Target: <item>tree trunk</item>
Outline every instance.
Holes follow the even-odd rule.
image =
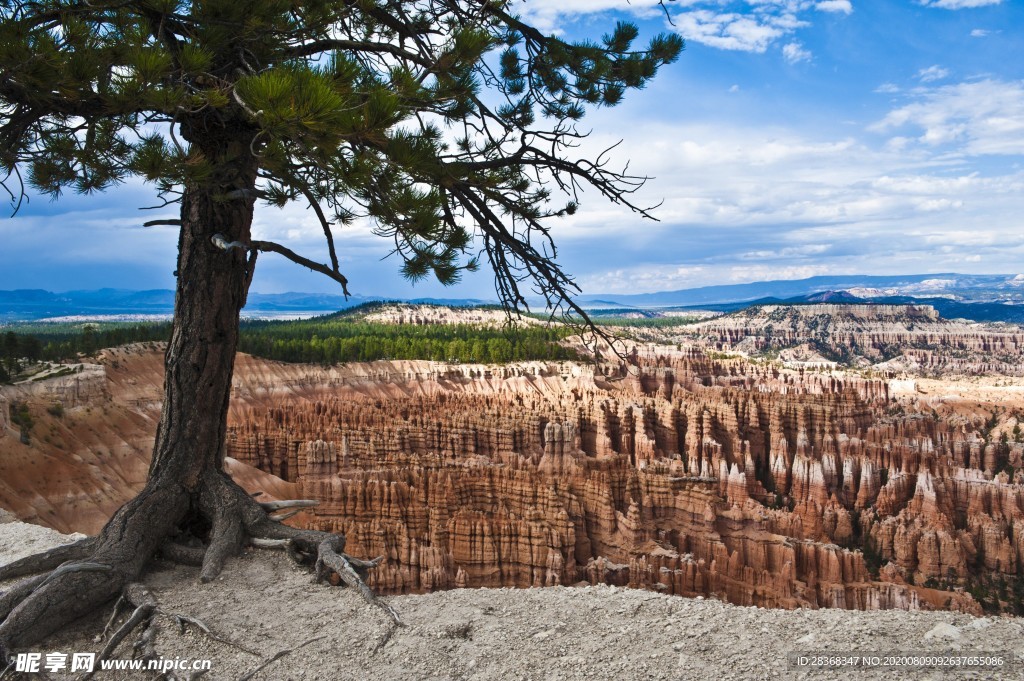
[[[247,283],[247,251],[238,247],[225,251],[212,243],[213,235],[222,234],[228,242],[249,243],[253,211],[253,198],[227,200],[223,196],[233,190],[255,190],[256,163],[249,153],[247,141],[240,140],[224,149],[205,149],[197,140],[190,140],[208,157],[239,156],[242,146],[249,162],[235,181],[218,186],[187,189],[182,199],[177,284],[172,335],[166,354],[164,401],[149,474],[150,481],[162,484],[174,482],[194,491],[203,475],[210,471],[221,469],[224,458],[224,443],[232,377],[239,332],[239,313],[245,302]]]
[[[120,508],[83,555],[69,550],[61,559],[88,557],[87,567],[52,576],[30,591],[31,596],[12,609],[0,626],[0,660],[5,649],[29,645],[119,594],[126,585],[134,581],[157,551],[190,515],[205,520],[210,530],[202,575],[209,580],[219,571],[225,558],[243,545],[245,527],[267,520],[258,516],[259,506],[244,503],[248,498],[223,471],[226,425],[240,315],[249,281],[246,249],[222,250],[210,240],[218,232],[231,241],[249,242],[254,200],[228,200],[224,195],[233,190],[255,188],[257,165],[249,150],[248,138],[235,134],[191,136],[183,129],[194,154],[239,172],[212,184],[186,187],[182,200],[176,296],[172,336],[166,353],[164,400],[147,483],[138,496]]]

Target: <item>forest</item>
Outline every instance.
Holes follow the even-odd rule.
[[[558,342],[574,332],[570,327],[531,325],[504,328],[465,324],[399,325],[367,322],[357,310],[303,320],[287,321],[242,320],[239,351],[278,361],[329,364],[359,361],[392,360],[428,360],[467,363],[504,363],[516,361],[579,359],[576,351]],[[130,343],[168,340],[170,333],[170,323],[93,322],[89,323],[34,323],[8,327],[0,336],[0,381],[12,380],[24,366],[43,361],[72,361],[103,349]]]

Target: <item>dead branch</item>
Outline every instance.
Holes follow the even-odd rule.
[[[286,247],[274,242],[253,240],[252,247],[263,252],[273,252],[283,256],[290,260],[311,270],[325,275],[342,285],[343,294],[347,297],[351,295],[347,288],[348,279],[339,272],[333,271],[325,265],[315,262],[297,254]]]
[[[238,681],[250,681],[254,676],[274,662],[285,656],[310,644],[327,637],[319,636],[307,640],[293,648],[281,650],[269,659],[253,670],[242,676]]]
[[[326,574],[328,568],[336,573],[345,584],[357,590],[365,601],[382,609],[396,625],[402,625],[401,621],[397,613],[390,605],[379,599],[365,583],[345,555],[336,549],[337,541],[334,537],[326,540],[320,544],[315,569],[317,582],[322,581]]]

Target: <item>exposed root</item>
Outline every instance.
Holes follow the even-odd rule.
[[[113,629],[116,620],[126,602],[126,598],[123,592],[115,603],[113,610],[102,632],[92,640],[97,643],[107,639]]]
[[[250,497],[223,493],[229,489],[227,481],[212,476],[204,482],[200,495],[200,507],[212,521],[212,527],[209,544],[203,559],[200,577],[202,582],[207,583],[218,577],[228,557],[236,555],[244,545],[245,535],[241,518],[241,503],[253,504]]]
[[[69,556],[78,556],[75,561],[62,563],[43,579],[16,585],[17,594],[9,601],[21,600],[0,620],[0,664],[7,662],[12,650],[32,645],[68,623],[95,610],[122,593],[125,587],[135,580],[166,538],[173,535],[189,507],[189,493],[180,486],[149,485],[116,513],[98,537],[41,554],[31,562],[21,561],[4,569],[7,574],[35,572]]]
[[[254,656],[259,657],[261,653],[232,640],[214,633],[202,620],[189,616],[181,614],[168,615],[174,619],[179,629],[179,633],[184,633],[187,624],[195,627],[212,640],[230,646]],[[158,611],[162,614],[167,615],[164,611]]]
[[[317,582],[322,581],[326,574],[328,568],[336,573],[346,585],[356,589],[365,601],[382,609],[396,625],[402,625],[401,621],[397,613],[390,605],[379,599],[365,583],[344,554],[336,547],[344,545],[344,541],[339,537],[334,537],[321,543],[315,568]]]
[[[142,634],[133,646],[134,657],[147,662],[158,660],[159,656],[155,648],[155,641],[159,628],[154,617],[151,616],[145,623],[145,627]]]
[[[270,513],[276,511],[288,509],[303,508],[308,508],[318,506],[320,502],[316,500],[281,500],[283,501],[263,502],[258,502],[260,506],[265,512]]]
[[[384,560],[384,556],[380,556],[369,561],[346,555],[345,557],[348,561],[357,572],[361,570],[369,570],[375,568]]]
[[[65,563],[47,575],[39,575],[22,580],[0,595],[0,619],[6,618],[17,606],[34,592],[61,575],[77,572],[87,572],[92,571],[109,572],[112,568],[107,565],[96,563]]]
[[[275,514],[270,516],[271,519],[277,522],[282,522],[304,511],[301,509],[295,509],[293,510],[282,513]]]
[[[395,632],[401,623],[389,622],[387,629],[375,645],[370,654],[374,655],[382,649],[392,638]]]
[[[156,614],[172,617],[181,631],[192,625],[209,638],[256,656],[260,654],[216,633],[197,618],[160,612],[156,598],[136,581],[148,562],[157,554],[178,563],[201,566],[200,577],[205,583],[219,576],[227,560],[248,542],[259,548],[283,549],[298,563],[315,566],[318,582],[330,573],[359,592],[363,599],[385,611],[393,627],[402,623],[395,610],[375,596],[365,582],[368,571],[378,566],[382,559],[364,560],[344,555],[345,537],[326,532],[300,529],[281,524],[272,514],[287,515],[318,504],[312,500],[293,500],[259,503],[220,470],[201,475],[191,493],[184,486],[152,483],[118,511],[99,535],[0,567],[0,579],[36,574],[13,585],[0,594],[0,669],[10,661],[12,649],[31,646],[69,622],[120,596],[99,640],[106,640],[99,659],[107,659],[132,632],[142,627],[142,634],[135,646],[136,656],[155,657]],[[204,548],[173,541],[186,526],[189,533],[204,529],[195,517],[209,522],[208,546]],[[129,602],[135,609],[124,623],[115,628],[118,617]],[[295,650],[290,648],[267,661],[264,666]],[[386,645],[390,632],[379,645]]]
[[[132,614],[124,624],[115,631],[97,657],[95,670],[100,669],[100,663],[108,659],[124,639],[137,627],[145,622],[146,626],[143,634],[143,638],[149,635],[143,647],[147,653],[151,652],[154,658],[156,657],[152,640],[155,636],[155,631],[151,620],[157,609],[157,600],[146,587],[140,584],[134,583],[128,585],[121,597],[137,607]],[[83,677],[83,681],[93,676],[95,671],[87,674]],[[140,644],[136,643],[136,649],[140,649]]]
[[[319,636],[307,640],[293,648],[281,650],[273,656],[251,671],[240,677],[238,681],[250,681],[254,676],[274,662],[289,654],[325,637],[326,636]]]
[[[307,565],[312,561],[309,557],[298,550],[291,539],[267,539],[256,537],[252,537],[249,542],[253,547],[258,548],[276,550],[284,550],[294,562],[300,565]]]
[[[0,594],[0,619],[6,618],[9,613],[35,590],[39,586],[47,579],[47,575],[38,575],[36,576],[27,578],[16,583]]]
[[[188,546],[172,541],[168,541],[161,547],[160,552],[161,557],[178,564],[189,566],[199,566],[203,565],[206,552],[205,547],[198,547]]]
[[[96,540],[91,536],[72,543],[56,547],[45,552],[25,557],[0,567],[0,580],[4,580],[53,570],[65,562],[83,559],[91,555]]]

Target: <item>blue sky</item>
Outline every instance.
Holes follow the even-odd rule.
[[[640,0],[526,0],[519,9],[539,27],[572,38],[599,37],[623,17],[638,22],[643,36],[674,29],[686,39],[686,52],[643,92],[635,92],[619,107],[589,112],[582,127],[594,130],[583,151],[595,152],[621,139],[616,160],[652,177],[637,199],[645,204],[664,202],[656,212],[660,222],[646,221],[588,194],[577,214],[554,227],[562,262],[588,293],[646,292],[705,285],[842,273],[899,274],[936,272],[1019,273],[1024,264],[1024,8],[1009,0],[757,0],[750,2],[679,0],[668,3],[672,25],[657,6]],[[173,288],[175,233],[172,228],[141,229],[139,223],[156,216],[136,209],[154,203],[152,189],[135,182],[96,197],[65,196],[56,203],[37,197],[15,218],[0,222],[0,289]],[[343,268],[356,294],[410,297],[431,295],[493,297],[492,278],[483,272],[448,290],[430,281],[411,286],[397,275],[398,264],[366,225],[354,225],[337,235]],[[283,241],[304,254],[324,259],[319,228],[309,213],[297,207],[284,210],[259,208],[255,234]],[[263,292],[336,290],[332,282],[270,255],[261,258],[253,289]]]

